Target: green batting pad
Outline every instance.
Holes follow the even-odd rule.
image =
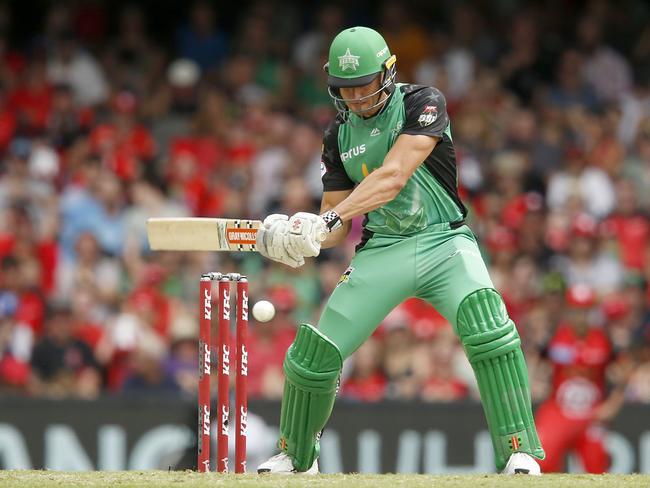
[[[281,411],[280,430],[281,436],[278,446],[292,458],[294,466],[298,471],[307,471],[319,454],[319,436],[331,413],[336,395],[337,385],[342,365],[342,358],[338,347],[312,325],[304,324],[299,327],[295,340],[288,350],[284,362],[285,384]]]
[[[520,345],[520,339],[514,324],[508,315],[502,299],[494,289],[487,288],[476,291],[465,298],[459,306],[457,322],[458,333],[468,358],[474,370],[495,452],[495,462],[498,470],[503,470],[510,455],[515,451],[526,452],[542,460],[545,456],[535,428],[531,406],[530,391],[526,364]]]

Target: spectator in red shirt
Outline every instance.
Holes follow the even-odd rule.
[[[426,339],[431,337],[441,329],[449,327],[447,320],[432,306],[426,301],[416,298],[410,298],[405,301],[398,307],[400,311],[405,313],[408,318],[409,324],[412,331],[415,336],[421,338]]]
[[[491,228],[484,239],[485,246],[490,256],[490,275],[497,289],[502,290],[509,282],[513,264],[518,252],[517,239],[516,234],[509,229],[499,225]]]
[[[163,292],[162,288],[167,270],[162,266],[155,264],[151,264],[144,267],[141,271],[135,288],[129,296],[127,300],[130,306],[146,324],[162,338],[166,341],[169,339],[169,329],[171,317],[171,299]]]
[[[104,331],[95,349],[97,358],[106,370],[106,387],[111,391],[121,391],[126,380],[134,371],[142,367],[144,376],[148,376],[151,353],[157,357],[159,348],[164,346],[166,342],[164,337],[153,327],[154,322],[152,304],[145,295],[136,300],[132,298],[123,302],[120,312],[106,323]],[[134,360],[131,356],[136,353],[140,344],[148,343],[147,349],[143,353],[142,357]],[[137,303],[142,299],[144,303]],[[163,359],[159,357],[156,361]]]
[[[7,93],[4,84],[0,84],[0,151],[4,152],[8,147],[10,142],[14,136],[16,130],[17,122],[15,111],[8,105],[7,98]]]
[[[26,59],[23,53],[11,46],[9,35],[8,28],[12,20],[8,5],[0,6],[0,24],[5,24],[0,27],[0,78],[11,87],[15,86],[20,75],[24,71],[26,63]]]
[[[622,180],[617,183],[617,204],[614,214],[603,222],[602,227],[604,234],[608,237],[612,238],[617,245],[619,257],[623,265],[628,269],[641,271],[646,263],[646,256],[645,249],[650,236],[650,222],[647,216],[640,211],[636,191],[632,181]]]
[[[57,245],[54,235],[55,230],[54,225],[41,225],[41,229],[38,229],[33,217],[30,213],[29,203],[20,201],[13,204],[7,211],[5,216],[8,233],[0,234],[1,249],[0,254],[10,254],[18,260],[24,270],[29,270],[29,274],[24,274],[25,279],[29,276],[28,282],[23,284],[27,288],[47,294],[54,290],[54,278],[57,266]]]
[[[42,295],[39,290],[28,286],[31,278],[33,274],[27,265],[19,261],[12,255],[9,255],[2,258],[0,265],[0,279],[1,283],[0,288],[10,291],[15,294],[18,299],[18,303],[16,313],[16,319],[32,328],[35,335],[39,334],[42,330],[45,313],[45,303]]]
[[[188,206],[193,215],[200,216],[222,215],[231,211],[226,207],[233,189],[229,184],[226,167],[215,168],[221,154],[218,145],[206,138],[176,138],[170,145],[170,158],[167,177],[171,188],[171,193]]]
[[[568,289],[566,297],[568,307],[567,322],[560,324],[547,346],[545,355],[553,367],[551,396],[541,405],[536,414],[536,422],[538,433],[547,453],[546,458],[539,463],[544,473],[563,471],[565,456],[570,452],[576,452],[585,471],[591,473],[604,473],[609,467],[609,457],[605,448],[603,422],[612,418],[622,405],[622,396],[617,390],[608,397],[606,389],[606,373],[613,359],[613,349],[607,334],[594,324],[594,313],[597,297],[592,289],[583,285],[576,285]]]
[[[134,93],[127,91],[120,91],[113,97],[112,106],[115,114],[111,123],[97,125],[90,135],[90,143],[93,151],[100,155],[104,165],[113,171],[121,180],[133,180],[142,174],[142,165],[148,163],[155,156],[156,150],[154,141],[148,129],[137,121],[138,101]]]
[[[22,81],[11,94],[9,98],[9,106],[16,114],[21,128],[28,133],[39,133],[46,128],[51,107],[53,90],[46,76],[46,67],[43,59],[34,59],[30,63],[24,75]]]
[[[14,390],[24,388],[27,383],[30,372],[29,360],[31,356],[33,341],[33,333],[30,327],[17,321],[15,317],[18,304],[18,299],[15,294],[4,290],[0,295],[0,389],[10,388]]]

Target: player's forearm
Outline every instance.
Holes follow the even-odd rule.
[[[339,228],[328,233],[326,239],[320,244],[322,249],[335,247],[343,242],[346,238],[349,233],[351,226],[351,222],[349,221],[343,223],[343,226]]]
[[[406,183],[406,177],[398,168],[384,165],[373,172],[361,182],[347,198],[334,207],[334,211],[339,215],[342,221],[346,222],[357,216],[363,215],[382,206],[391,201],[398,195]]]

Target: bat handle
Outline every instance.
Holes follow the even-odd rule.
[[[320,242],[322,242],[326,239],[327,235],[327,232],[323,232],[325,231],[321,232],[320,232],[318,237],[319,237]]]

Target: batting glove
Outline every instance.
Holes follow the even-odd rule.
[[[279,214],[273,214],[266,217],[258,231],[256,245],[259,252],[265,257],[274,261],[296,268],[304,265],[304,257],[294,252],[295,251],[287,246],[289,231],[289,219],[287,215]]]
[[[319,255],[321,246],[321,242],[325,239],[327,232],[327,228],[323,219],[319,216],[314,214],[303,212],[298,212],[289,219],[289,235],[287,241],[287,248],[292,251],[292,255],[304,257],[314,257]]]

